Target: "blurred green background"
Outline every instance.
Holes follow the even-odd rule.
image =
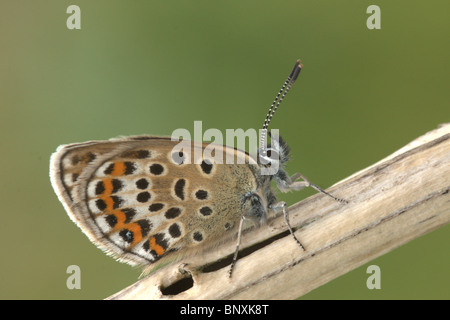
[[[203,120],[203,128],[259,128],[276,93],[297,59],[302,58],[304,68],[299,79],[272,122],[272,128],[277,128],[293,149],[289,172],[301,171],[319,186],[327,187],[388,155],[417,137],[450,120],[450,1],[440,1],[311,1],[123,1],[2,0],[0,6],[0,95],[1,165],[0,192],[3,219],[0,225],[0,298],[47,299],[103,299],[137,280],[140,271],[109,258],[94,246],[69,219],[54,193],[48,177],[49,157],[58,145],[135,134],[170,135],[175,128],[193,129],[193,120]],[[450,299],[449,225],[407,244],[305,295],[303,299]],[[366,7],[375,3],[381,7],[381,30],[368,30]],[[68,290],[66,268],[73,263],[81,267],[81,290]],[[366,269],[371,263],[381,267],[381,290],[368,290]],[[68,30],[66,8],[72,4],[81,7],[81,30]],[[291,204],[314,193],[306,190],[280,197]]]

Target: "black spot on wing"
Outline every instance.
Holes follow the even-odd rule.
[[[203,235],[200,231],[196,231],[195,233],[194,231],[193,238],[196,242],[200,242],[203,241]]]
[[[173,208],[169,208],[165,213],[165,217],[168,219],[173,219],[177,217],[181,214],[181,209],[176,207],[171,207]]]
[[[139,189],[147,189],[149,185],[150,184],[148,180],[144,178],[142,178],[137,181],[136,182],[136,187]]]
[[[201,210],[199,210],[202,215],[204,216],[208,216],[212,214],[212,209],[210,207],[206,206],[203,207],[199,209]]]
[[[160,210],[164,207],[164,204],[162,203],[154,203],[149,206],[149,211],[152,212],[156,212]]]
[[[152,164],[150,167],[150,173],[154,174],[155,175],[161,175],[164,171],[164,167],[162,165],[158,164]]]
[[[200,200],[204,200],[208,198],[208,192],[204,190],[199,190],[195,193],[195,197]]]
[[[151,194],[148,192],[141,192],[137,195],[136,199],[138,202],[143,203],[147,202],[151,198]]]
[[[186,183],[185,179],[179,179],[176,183],[174,188],[175,194],[179,199],[184,200],[185,198],[185,193],[184,191]]]
[[[210,174],[212,170],[213,166],[208,160],[203,160],[201,164],[200,165],[200,166],[202,170],[205,174]]]
[[[178,224],[176,223],[175,223],[171,225],[168,230],[170,235],[173,237],[171,238],[177,238],[181,236],[181,230]]]

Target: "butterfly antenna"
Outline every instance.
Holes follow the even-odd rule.
[[[276,96],[268,112],[264,121],[262,131],[261,133],[260,148],[262,151],[264,157],[265,155],[265,147],[266,141],[267,129],[272,118],[274,114],[285,97],[296,80],[303,66],[300,60],[297,60],[295,64],[293,69]]]

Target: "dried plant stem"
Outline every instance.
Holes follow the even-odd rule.
[[[349,204],[343,204],[319,193],[290,207],[290,222],[307,251],[302,250],[287,231],[283,216],[275,217],[267,226],[244,233],[241,244],[243,248],[253,246],[254,251],[238,260],[231,280],[228,276],[229,265],[225,264],[216,271],[208,272],[200,268],[208,263],[232,254],[235,248],[234,241],[223,245],[213,252],[167,266],[112,296],[108,299],[291,299],[296,298],[401,245],[450,222],[450,124],[446,124],[417,139],[388,157],[371,166],[348,177],[328,190],[332,194],[347,199]],[[280,234],[277,239],[268,244],[257,246],[264,240]],[[187,282],[192,287],[182,291]],[[178,290],[179,294],[173,294],[173,290]]]

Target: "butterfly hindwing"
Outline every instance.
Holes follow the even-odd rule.
[[[203,247],[221,239],[223,234],[235,229],[242,214],[239,195],[256,188],[250,167],[237,164],[216,164],[212,158],[202,157],[207,144],[193,144],[192,149],[177,150],[178,141],[172,141],[167,137],[149,137],[144,136],[104,141],[97,141],[61,146],[51,158],[51,180],[56,192],[72,219],[96,245],[119,260],[135,265],[151,264],[175,251],[182,255],[197,247]],[[245,153],[235,149],[224,147],[223,151],[248,162],[253,160]],[[244,177],[250,182],[243,185],[238,182]],[[215,152],[221,151],[219,145]]]

